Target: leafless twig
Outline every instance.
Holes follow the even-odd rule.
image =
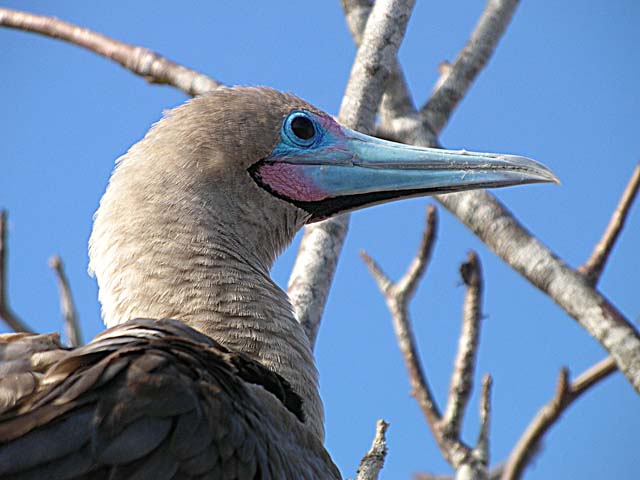
[[[430,205],[427,216],[427,222],[418,251],[407,271],[400,281],[394,284],[386,275],[375,261],[365,251],[361,252],[361,256],[369,269],[385,299],[391,314],[398,342],[406,364],[412,389],[412,393],[419,405],[434,435],[438,441],[443,440],[441,448],[449,459],[454,448],[444,442],[441,431],[438,427],[442,417],[430,388],[421,364],[408,313],[408,304],[425,269],[431,254],[437,227],[437,215],[434,207]]]
[[[441,75],[430,98],[421,110],[422,119],[432,131],[439,133],[447,122],[456,106],[464,96],[479,73],[484,68],[496,49],[498,43],[505,31],[518,4],[518,0],[489,0],[468,42],[458,55],[453,64],[441,69]]]
[[[396,54],[402,40],[415,0],[378,0],[373,8],[363,34],[363,41],[356,56],[340,110],[339,119],[343,124],[365,133],[373,130],[375,118],[387,78],[396,59]],[[347,231],[349,218],[346,214],[334,219],[308,226],[289,280],[288,291],[297,319],[301,322],[313,346],[337,263]]]
[[[488,375],[484,377],[480,413],[481,429],[476,447],[471,448],[459,438],[461,420],[471,389],[471,378],[474,374],[479,325],[481,316],[480,301],[482,282],[479,262],[474,252],[469,255],[469,260],[461,269],[464,281],[468,286],[464,309],[463,328],[454,370],[446,413],[442,416],[432,393],[419,357],[408,311],[408,305],[425,270],[432,251],[436,233],[437,219],[435,207],[429,206],[426,225],[418,251],[405,274],[397,283],[393,283],[372,258],[363,251],[361,254],[385,299],[391,315],[396,336],[407,367],[413,394],[421,409],[444,457],[456,471],[456,478],[488,479],[487,467],[489,459],[490,388],[491,379]]]
[[[172,85],[187,94],[193,96],[201,94],[219,87],[220,83],[203,74],[175,63],[145,48],[128,44],[108,37],[90,30],[56,18],[5,8],[0,8],[0,26],[8,27],[40,34],[65,41],[82,47],[116,62],[132,72],[143,77],[151,83]]]
[[[377,480],[380,472],[384,465],[387,453],[386,436],[386,431],[389,424],[383,420],[378,420],[376,427],[376,433],[370,449],[361,460],[357,473],[357,480]]]
[[[0,318],[15,332],[32,332],[18,317],[13,311],[9,304],[7,278],[7,259],[8,255],[7,232],[7,212],[1,209],[0,214]]]
[[[569,384],[569,372],[565,367],[560,372],[555,393],[551,401],[541,408],[528,426],[511,453],[505,465],[502,480],[515,480],[521,477],[532,451],[535,451],[542,437],[546,432],[559,418],[571,404],[593,385],[616,371],[616,362],[609,356],[583,373],[573,382]]]
[[[56,275],[58,281],[61,311],[63,316],[65,333],[70,347],[75,347],[82,345],[82,338],[81,331],[68,280],[64,270],[64,266],[60,257],[56,255],[50,258],[49,265]]]
[[[640,164],[637,164],[616,208],[613,213],[600,241],[596,245],[591,256],[578,270],[586,277],[590,284],[595,285],[599,279],[603,271],[610,254],[621,231],[640,187]]]
[[[480,263],[476,252],[470,252],[467,261],[460,268],[462,278],[467,287],[463,310],[462,330],[459,339],[459,343],[449,390],[449,396],[443,418],[442,423],[444,434],[455,438],[459,436],[462,421],[467,403],[471,394],[476,361],[481,319],[482,278]]]
[[[491,418],[491,400],[492,378],[489,374],[485,374],[483,378],[481,395],[480,410],[480,430],[477,442],[473,453],[475,457],[486,470],[489,462],[489,453],[490,447],[489,438]]]

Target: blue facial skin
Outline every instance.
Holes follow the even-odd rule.
[[[280,142],[264,162],[268,164],[284,163],[295,169],[297,179],[303,178],[314,191],[323,193],[317,198],[292,198],[292,200],[304,201],[380,192],[397,192],[401,197],[403,191],[418,191],[421,195],[483,187],[499,187],[519,184],[552,182],[559,183],[557,177],[545,166],[533,160],[518,156],[415,147],[379,139],[356,132],[340,125],[330,117],[303,110],[294,110],[284,119],[280,133]]]

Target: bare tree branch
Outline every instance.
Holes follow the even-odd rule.
[[[116,62],[132,72],[143,77],[151,83],[164,84],[174,86],[188,95],[195,96],[217,88],[222,84],[203,74],[175,63],[145,48],[131,45],[53,17],[39,15],[0,7],[0,26],[36,33],[68,42],[84,48]]]
[[[64,266],[60,257],[56,255],[49,259],[49,265],[56,275],[58,281],[60,301],[60,306],[64,321],[64,328],[69,346],[76,347],[83,344],[81,332],[77,312],[75,308],[67,276],[64,271]]]
[[[560,372],[555,393],[552,399],[540,409],[528,426],[512,451],[505,465],[505,469],[501,480],[515,480],[521,478],[532,452],[536,450],[541,439],[547,431],[560,417],[569,406],[586,391],[601,380],[608,376],[616,370],[616,364],[611,357],[607,357],[580,375],[573,383],[569,384],[568,371],[565,367]]]
[[[507,209],[491,194],[485,191],[468,191],[435,197],[442,205],[455,215],[502,259],[550,297],[606,348],[616,360],[621,370],[636,390],[640,393],[640,335],[625,317],[602,295],[586,284],[583,276],[569,267],[527,231]],[[437,139],[431,130],[415,120],[415,115],[403,116],[397,114],[392,123],[402,125],[403,129],[388,126],[384,131],[393,133],[395,139],[409,143],[424,146],[438,146]],[[468,44],[477,48],[484,43],[477,41]],[[479,59],[484,57],[470,53],[468,58]],[[499,10],[503,14],[508,13],[510,19],[512,11]],[[481,68],[474,68],[467,71],[478,73]],[[471,38],[478,38],[479,34],[476,30]],[[390,113],[381,118],[392,118]],[[467,82],[467,88],[472,82]],[[488,7],[494,4],[489,2]]]
[[[601,239],[595,247],[590,258],[577,270],[584,274],[591,285],[595,285],[599,279],[603,271],[610,254],[621,231],[624,226],[631,207],[637,195],[640,184],[640,164],[637,164],[618,204],[612,215],[608,225]]]
[[[356,56],[340,110],[339,119],[341,123],[364,133],[371,132],[374,128],[375,117],[384,89],[385,83],[396,60],[396,55],[404,34],[415,0],[377,0],[363,31],[363,43]],[[306,227],[306,232],[289,280],[288,291],[296,316],[306,330],[313,346],[348,225],[349,215],[344,215],[337,218]]]
[[[506,29],[518,4],[518,0],[489,0],[469,40],[452,65],[441,69],[441,75],[429,100],[421,110],[423,121],[436,133],[440,132],[449,119],[453,111],[491,57]]]
[[[459,436],[462,421],[469,398],[471,394],[476,362],[481,319],[482,279],[480,262],[476,253],[472,251],[469,253],[467,261],[460,268],[462,278],[467,287],[463,309],[463,316],[462,329],[459,339],[459,343],[449,389],[449,395],[442,423],[445,435],[455,437]]]
[[[14,332],[24,332],[33,333],[19,318],[13,311],[9,303],[8,293],[7,270],[8,247],[7,236],[7,212],[4,210],[0,210],[0,317]]]
[[[477,442],[473,452],[474,456],[486,470],[488,466],[490,457],[489,453],[490,447],[489,437],[491,418],[491,400],[492,378],[488,373],[483,376],[482,386],[480,408],[480,430]]]
[[[361,460],[357,473],[357,480],[377,480],[380,472],[384,465],[387,453],[386,436],[385,434],[389,424],[383,420],[378,420],[376,427],[376,433],[372,445],[370,449]]]
[[[418,252],[405,274],[397,283],[393,283],[374,260],[364,252],[361,254],[385,299],[391,315],[396,336],[407,367],[413,395],[416,399],[444,457],[456,471],[456,479],[488,480],[490,404],[491,376],[484,377],[480,409],[481,429],[476,446],[472,449],[460,439],[460,423],[471,390],[471,378],[474,374],[481,314],[480,299],[482,288],[481,269],[475,252],[469,255],[469,260],[461,269],[462,276],[468,287],[465,303],[463,325],[455,367],[451,382],[451,389],[445,418],[441,415],[421,364],[408,311],[408,305],[424,272],[432,251],[437,224],[436,209],[429,206],[426,225]]]
[[[537,287],[548,295],[608,350],[635,389],[640,392],[640,338],[637,331],[623,315],[602,295],[586,283],[583,276],[568,266],[530,234],[497,199],[484,190],[446,195],[438,198],[441,203],[459,218],[499,256]]]
[[[398,343],[406,364],[412,389],[412,394],[416,399],[444,457],[455,468],[470,456],[471,449],[454,437],[446,436],[441,426],[442,417],[436,401],[428,382],[421,363],[408,311],[408,305],[413,295],[417,283],[423,275],[432,251],[437,225],[436,209],[431,205],[428,210],[426,225],[417,254],[403,277],[397,283],[393,283],[384,273],[376,262],[365,252],[361,252],[362,257],[369,269],[385,299],[391,315]]]

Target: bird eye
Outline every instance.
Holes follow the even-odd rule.
[[[297,111],[290,114],[285,121],[284,132],[289,140],[299,146],[309,146],[313,144],[316,136],[316,128],[313,121],[309,117],[308,113],[301,111]]]

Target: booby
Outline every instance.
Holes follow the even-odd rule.
[[[323,447],[324,421],[312,348],[284,293],[268,275],[273,262],[303,225],[356,209],[402,198],[470,189],[558,181],[552,172],[540,163],[518,156],[412,147],[367,136],[340,125],[329,115],[297,97],[264,87],[220,88],[171,110],[118,161],[97,211],[90,240],[90,268],[97,278],[103,317],[108,329],[87,345],[73,350],[64,348],[56,335],[13,334],[0,336],[0,478],[219,479],[340,479],[340,473]]]

